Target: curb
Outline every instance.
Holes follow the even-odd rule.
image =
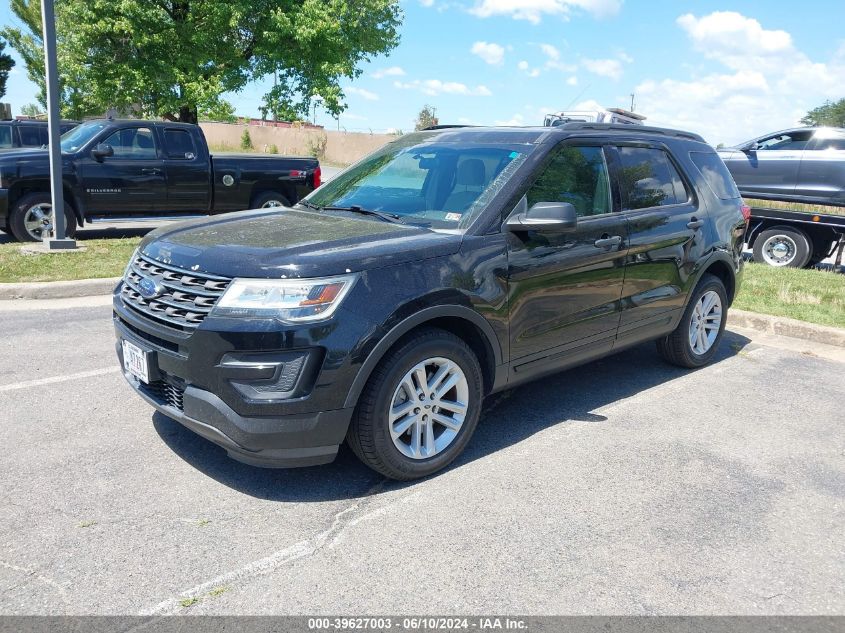
[[[67,281],[22,283],[0,283],[0,300],[26,299],[30,300],[59,299],[111,294],[115,286],[121,278],[107,278]]]
[[[811,341],[845,348],[845,329],[818,325],[784,317],[778,317],[731,308],[728,313],[728,326],[742,327],[772,334]]]

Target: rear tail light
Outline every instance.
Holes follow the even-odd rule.
[[[317,166],[314,172],[313,177],[313,186],[315,189],[321,185],[321,170],[320,166]]]
[[[743,202],[740,208],[744,219],[747,223],[750,219],[751,215],[751,207],[746,204]]]

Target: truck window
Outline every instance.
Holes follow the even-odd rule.
[[[47,141],[42,142],[39,132],[39,127],[24,125],[20,125],[19,130],[22,147],[39,147]]]
[[[689,194],[678,172],[669,159],[665,151],[658,149],[620,146],[618,149],[621,161],[621,186],[625,210],[630,210],[686,203],[689,199]]]
[[[172,159],[193,160],[196,156],[196,150],[192,136],[188,131],[179,129],[166,129],[164,133],[167,158]]]
[[[740,197],[740,193],[737,188],[733,179],[721,158],[714,152],[690,152],[690,158],[701,173],[708,185],[717,197],[723,200],[735,199]]]
[[[556,152],[549,164],[528,192],[527,199],[529,206],[539,202],[561,202],[573,204],[578,216],[589,216],[609,213],[612,209],[609,192],[608,172],[602,147],[564,147]]]
[[[111,146],[114,150],[114,158],[135,159],[153,159],[157,158],[157,154],[153,134],[150,128],[141,127],[143,128],[126,128],[115,132],[102,142]]]
[[[768,151],[775,150],[779,151],[794,150],[803,150],[811,139],[812,132],[808,131],[796,131],[798,132],[783,133],[762,139],[757,141],[757,151]]]
[[[11,126],[6,125],[2,125],[0,128],[0,148],[7,149],[5,148],[10,148],[13,146],[12,139],[12,130]]]

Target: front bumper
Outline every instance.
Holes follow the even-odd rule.
[[[163,414],[223,448],[236,460],[260,467],[300,467],[332,462],[345,437],[354,408],[344,408],[344,400],[358,367],[349,361],[349,337],[358,336],[355,330],[316,340],[311,327],[290,329],[277,326],[276,331],[269,331],[266,323],[245,324],[207,321],[201,327],[189,332],[179,332],[142,318],[123,304],[118,285],[113,304],[117,355],[123,367],[122,340],[127,340],[147,352],[150,368],[149,383],[143,383],[126,371],[125,379],[141,397]],[[253,384],[264,384],[273,380],[266,364],[252,367],[242,361],[269,354],[273,357],[306,352],[309,358],[301,366],[300,377],[285,398],[264,401],[250,397],[252,392],[239,391],[237,384],[257,379]]]

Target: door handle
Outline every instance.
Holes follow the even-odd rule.
[[[157,168],[141,168],[141,173],[145,175],[159,175],[161,172],[161,170]]]
[[[622,243],[622,236],[612,236],[610,237],[603,237],[599,239],[594,242],[594,246],[598,248],[602,248],[609,249]]]
[[[704,225],[704,221],[698,219],[694,217],[692,217],[690,222],[686,223],[688,228],[693,230],[697,230]]]

